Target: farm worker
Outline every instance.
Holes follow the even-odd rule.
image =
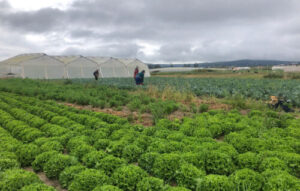
[[[136,85],[143,85],[144,78],[144,74],[145,72],[143,69],[143,71],[137,74],[135,79],[136,81]]]
[[[138,66],[136,66],[134,73],[134,78],[135,80],[136,76],[139,72]]]
[[[99,76],[99,70],[97,68],[96,72],[95,70],[93,74],[95,78],[95,80],[98,80]]]

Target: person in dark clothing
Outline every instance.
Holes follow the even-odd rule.
[[[99,76],[99,70],[97,69],[93,74],[95,78],[95,80],[98,80]]]
[[[139,72],[138,66],[136,66],[134,73],[134,80]]]
[[[135,79],[136,81],[136,85],[143,85],[145,71],[144,70],[142,71],[141,72],[137,74]]]

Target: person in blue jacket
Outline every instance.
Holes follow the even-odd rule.
[[[142,70],[141,72],[137,74],[135,79],[136,83],[136,85],[143,85],[144,79],[145,70]]]

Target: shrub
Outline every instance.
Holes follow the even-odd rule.
[[[56,189],[54,189],[54,188],[41,183],[36,183],[28,185],[24,187],[19,191],[56,191]]]
[[[121,189],[115,186],[109,185],[106,185],[102,186],[98,186],[91,191],[123,191]]]
[[[260,162],[259,156],[258,158],[257,154],[251,152],[248,152],[238,155],[237,161],[239,168],[248,168],[253,170],[257,170],[258,168],[258,166]]]
[[[263,76],[265,78],[283,78],[284,77],[284,73],[282,72],[273,72],[269,73]]]
[[[18,147],[18,148],[16,152],[17,158],[18,156],[18,160],[21,164],[21,166],[28,166],[33,162],[35,158],[40,152],[40,151],[39,147],[33,144],[25,144]]]
[[[45,164],[43,169],[46,174],[47,177],[49,178],[53,178],[57,179],[59,176],[59,175],[66,167],[78,164],[78,161],[74,157],[66,155],[61,154],[57,154],[59,155],[52,156]]]
[[[64,148],[58,141],[51,141],[44,143],[41,147],[41,151],[44,152],[45,152],[53,150],[60,152],[61,152],[65,149]]]
[[[137,161],[139,157],[143,152],[143,150],[141,148],[134,144],[130,144],[132,145],[129,145],[124,148],[122,153],[122,157],[126,159],[129,162],[137,162]]]
[[[143,181],[140,181],[137,185],[137,191],[159,191],[163,190],[164,186],[164,184],[163,180],[158,178],[152,177],[146,177],[141,180]]]
[[[87,168],[81,165],[77,165],[75,166],[71,166],[67,167],[60,173],[59,177],[59,181],[62,187],[64,188],[68,188],[68,187],[73,180],[75,176],[81,172],[82,171],[86,169]]]
[[[278,170],[286,170],[288,169],[286,163],[282,160],[281,160],[276,157],[269,157],[264,159],[263,160],[261,164],[260,163],[259,169],[261,172],[267,170],[267,169]]]
[[[234,164],[230,156],[224,153],[216,151],[211,151],[213,152],[209,152],[206,157],[206,172],[208,173],[224,175],[228,175],[232,173],[234,170]]]
[[[7,170],[7,169],[18,168],[20,167],[20,165],[18,161],[14,159],[4,158],[0,158],[0,172]]]
[[[205,176],[205,177],[198,180],[198,185],[197,190],[214,191],[232,191],[234,187],[233,183],[231,182],[227,176],[222,175],[218,175],[210,174],[212,175]]]
[[[199,107],[199,112],[204,113],[202,112],[207,112],[209,108],[209,105],[205,104],[201,104]]]
[[[262,178],[262,176],[258,173],[250,169],[245,168],[245,169],[238,170],[236,171],[231,175],[230,176],[231,181],[234,183],[236,191],[237,190],[249,190],[258,191],[261,189],[263,181]]]
[[[89,168],[94,168],[99,161],[108,155],[108,154],[103,151],[92,151],[92,152],[85,154],[82,159],[83,164]]]
[[[22,169],[9,169],[11,170],[6,170],[4,173],[0,174],[0,190],[7,191],[13,191],[18,190],[27,185],[29,185],[35,183],[39,183],[41,182],[37,175],[34,174],[34,173],[26,171]]]
[[[96,168],[104,170],[107,175],[111,175],[114,171],[116,169],[126,164],[126,161],[124,159],[112,156],[113,155],[108,155],[102,159],[96,164]]]
[[[32,163],[33,170],[38,172],[43,170],[44,165],[50,158],[59,154],[57,151],[47,151],[49,152],[45,152],[38,155],[37,156],[33,162]]]
[[[139,166],[147,171],[148,173],[152,173],[153,167],[153,163],[154,165],[155,159],[161,154],[159,154],[155,152],[148,152],[150,153],[145,153],[141,155],[138,161]]]
[[[169,182],[173,180],[175,180],[176,171],[177,171],[179,167],[178,165],[180,160],[180,156],[177,154],[163,154],[161,155],[160,155],[156,158],[154,163],[153,166],[153,171],[154,175],[165,180],[165,181]]]
[[[197,179],[199,179],[201,177],[205,176],[205,172],[198,169],[194,166],[192,164],[184,163],[182,164],[181,164],[179,169],[176,173],[176,181],[178,185],[178,186],[182,186],[188,188],[192,190],[195,190],[197,186]]]
[[[289,174],[288,172],[279,170],[270,170],[268,169],[262,173],[262,175],[264,178],[264,180],[263,191],[276,190],[284,191],[287,190],[295,191],[300,187],[300,183],[298,179],[295,177]]]
[[[138,183],[139,182],[145,177],[147,176],[147,173],[139,167],[134,165],[127,165],[129,166],[124,166],[119,168],[113,173],[112,178],[114,184],[125,191],[129,191],[136,190],[136,187]]]
[[[92,190],[99,185],[101,185],[110,184],[110,180],[108,176],[102,171],[97,170],[93,169],[89,169],[82,171],[78,174],[75,177],[68,188],[69,191],[90,191]]]

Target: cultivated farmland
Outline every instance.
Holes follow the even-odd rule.
[[[133,86],[125,86],[125,82],[115,80],[111,82],[116,86],[131,90],[127,90],[103,86],[89,81],[70,81],[60,82],[10,79],[0,81],[0,190],[55,190],[41,181],[35,173],[44,173],[50,180],[59,182],[58,190],[81,191],[116,190],[133,191],[160,190],[173,191],[248,190],[260,191],[277,190],[290,190],[295,191],[299,190],[300,164],[300,119],[291,114],[269,110],[252,110],[244,114],[235,109],[229,111],[221,110],[202,110],[194,115],[180,119],[168,120],[164,116],[177,110],[181,105],[173,100],[161,100],[144,95],[139,97],[135,95]],[[275,84],[289,92],[297,104],[299,86],[293,81],[264,81],[264,85],[256,81],[222,81],[205,79],[204,81],[191,82],[190,88],[196,85],[200,92],[215,92],[207,84],[219,89],[221,97],[226,97],[228,89],[238,91],[227,94],[232,95],[238,94],[249,96],[243,86],[250,88],[260,87],[257,99],[268,99],[261,93],[272,87],[269,93],[282,92]],[[143,100],[136,105],[141,105],[145,110],[161,116],[156,118],[155,125],[147,127],[130,123],[127,119],[104,113],[64,106],[61,101],[97,107],[112,107],[116,108],[126,106],[135,106],[136,100]],[[162,87],[168,85],[162,77],[148,80]],[[173,82],[178,85],[179,81],[170,78],[168,83]],[[33,168],[34,172],[28,172],[23,169]],[[102,84],[110,81],[101,81]]]

